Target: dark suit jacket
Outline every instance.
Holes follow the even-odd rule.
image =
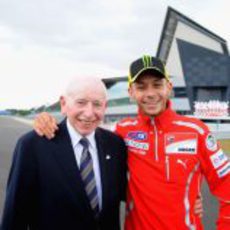
[[[95,134],[98,151],[102,186],[102,210],[99,218],[95,220],[83,186],[66,125],[64,120],[60,125],[56,137],[50,141],[45,138],[40,137],[33,131],[20,138],[16,146],[12,165],[8,181],[5,205],[2,221],[1,230],[25,230],[29,229],[50,230],[93,230],[97,229],[104,230],[115,230],[119,229],[119,207],[120,201],[124,198],[126,183],[126,148],[122,139],[109,131],[99,128],[98,127]]]

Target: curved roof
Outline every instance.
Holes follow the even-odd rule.
[[[164,61],[166,62],[172,43],[178,23],[179,22],[181,22],[185,24],[189,27],[194,29],[199,32],[217,42],[220,43],[222,50],[222,54],[229,55],[227,44],[226,40],[224,39],[212,32],[202,26],[181,13],[170,7],[168,7],[167,13],[165,19],[164,24],[161,35],[160,40],[158,47],[157,54],[156,56],[160,58]],[[189,42],[193,42],[192,39],[191,41],[187,41]]]

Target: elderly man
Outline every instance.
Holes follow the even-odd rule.
[[[54,230],[61,230],[66,229],[71,230],[93,230],[100,229],[105,230],[120,229],[119,212],[120,201],[125,198],[126,178],[126,148],[123,140],[114,134],[108,131],[97,127],[103,118],[106,106],[106,89],[104,85],[100,80],[93,78],[75,78],[68,86],[65,92],[60,98],[61,111],[67,117],[59,126],[59,131],[55,138],[50,141],[37,135],[35,132],[30,132],[19,139],[15,151],[7,188],[7,193],[2,221],[1,230],[25,230],[29,229]]]

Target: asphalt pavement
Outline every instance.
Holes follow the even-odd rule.
[[[11,163],[12,158],[12,154],[18,138],[24,133],[30,130],[31,126],[22,123],[14,120],[14,119],[7,117],[0,116],[0,216],[2,215],[3,201],[4,203],[5,193],[6,183],[8,176],[9,170]]]
[[[12,154],[18,138],[23,134],[28,131],[32,128],[29,124],[23,123],[10,117],[4,117],[0,116],[0,173],[0,217],[2,216],[3,202],[4,202],[5,194],[6,183],[12,158]],[[202,192],[204,201],[203,201],[205,213],[204,212],[203,222],[205,226],[205,230],[214,230],[215,228],[214,224],[217,214],[217,203],[215,199],[211,196],[209,192],[206,184],[202,187]]]

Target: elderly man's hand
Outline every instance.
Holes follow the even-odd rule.
[[[33,125],[33,127],[37,134],[41,136],[45,136],[46,138],[51,139],[55,136],[55,131],[58,130],[57,122],[55,118],[53,116],[46,112],[41,112],[43,113],[38,114],[35,119]]]

